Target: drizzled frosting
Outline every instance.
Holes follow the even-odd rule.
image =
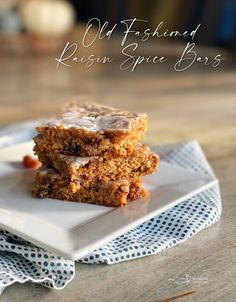
[[[81,106],[73,104],[69,107],[65,113],[52,120],[46,124],[51,127],[55,127],[59,126],[63,128],[83,128],[95,132],[113,131],[118,130],[123,131],[127,131],[131,129],[133,121],[141,117],[147,117],[143,114],[130,113],[126,111],[122,111],[114,108],[98,104],[91,104],[87,103]]]
[[[54,179],[60,178],[61,176],[55,169],[44,167],[46,166],[42,166],[36,173],[42,176],[48,176]]]
[[[76,165],[77,167],[84,166],[86,164],[90,161],[98,157],[94,156],[88,157],[81,157],[65,155],[59,154],[58,157],[63,160],[67,162],[71,165]]]

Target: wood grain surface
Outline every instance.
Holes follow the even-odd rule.
[[[55,69],[55,57],[13,58],[0,58],[0,125],[4,126],[17,122],[55,114],[59,109],[63,102],[85,95],[90,95],[104,104],[115,105],[125,109],[146,112],[149,117],[149,128],[145,139],[147,143],[154,144],[192,139],[197,139],[201,144],[220,181],[223,204],[222,219],[215,225],[203,231],[187,242],[160,254],[114,265],[77,265],[75,279],[62,291],[50,290],[39,285],[30,283],[13,285],[6,289],[0,298],[2,302],[40,301],[87,302],[125,302],[192,301],[196,302],[215,301],[236,301],[236,75],[235,68],[228,63],[218,69],[196,67],[186,72],[178,73],[167,67],[140,67],[133,73],[120,71],[118,66],[101,66],[86,72],[82,67]]]

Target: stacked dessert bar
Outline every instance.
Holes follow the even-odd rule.
[[[42,164],[41,168],[36,171],[33,192],[34,196],[40,198],[46,197],[64,200],[89,203],[108,206],[124,206],[129,201],[146,196],[147,192],[142,187],[142,177],[155,171],[159,160],[158,156],[149,150],[149,148],[140,142],[147,127],[147,116],[143,114],[135,114],[98,104],[92,103],[72,103],[66,108],[64,113],[37,128],[38,135],[34,139],[35,145],[34,150]]]

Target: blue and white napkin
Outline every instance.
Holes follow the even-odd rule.
[[[100,248],[95,250],[77,261],[91,264],[95,263],[112,264],[155,254],[181,243],[192,237],[200,231],[212,225],[218,221],[222,212],[220,193],[218,184],[186,200],[154,218],[151,219],[123,235],[111,241]],[[67,285],[73,278],[75,271],[75,262],[50,253],[6,231],[2,230],[0,233],[0,293],[6,287],[15,282],[23,283],[27,281],[39,283],[45,286],[57,289],[61,289]],[[196,141],[183,142],[185,143],[163,145],[153,148],[160,156],[162,161],[166,161],[172,164],[216,178],[199,145]],[[0,130],[0,148],[10,144],[29,139],[34,133],[34,123],[22,124],[22,130],[17,132],[14,127]]]

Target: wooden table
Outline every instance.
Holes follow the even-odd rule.
[[[220,180],[223,204],[223,215],[219,223],[203,231],[187,242],[171,249],[164,253],[114,265],[77,265],[75,279],[62,291],[51,290],[35,284],[15,284],[6,289],[1,297],[1,302],[41,301],[86,302],[127,301],[131,302],[190,301],[236,301],[236,135],[236,76],[235,69],[227,63],[221,68],[213,71],[209,68],[196,68],[183,73],[176,73],[170,68],[158,67],[138,68],[134,73],[122,72],[111,66],[105,66],[85,72],[80,71],[80,67],[55,69],[55,57],[32,58],[0,58],[0,75],[1,90],[0,97],[0,126],[55,113],[63,102],[69,99],[88,94],[105,104],[116,105],[125,109],[148,112],[149,118],[149,129],[146,136],[146,142],[154,144],[180,141],[195,138],[200,142],[211,164]],[[181,278],[188,278],[190,275],[190,282],[180,282]],[[188,292],[189,296],[180,296]]]

